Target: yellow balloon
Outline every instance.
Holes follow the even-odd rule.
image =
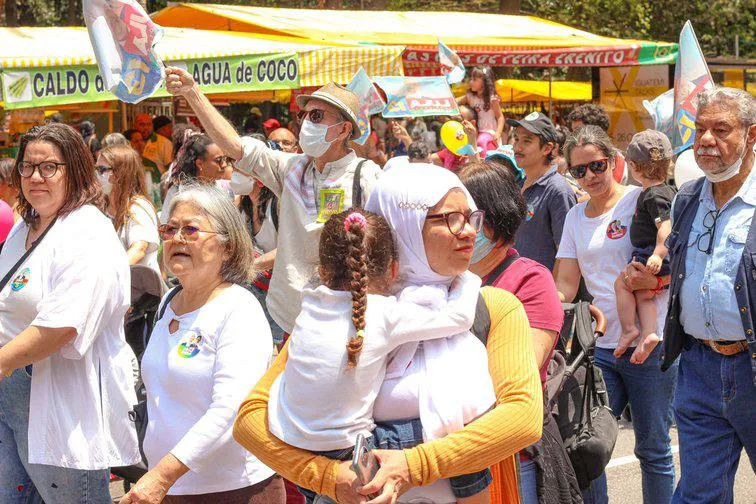
[[[468,136],[464,130],[463,125],[457,121],[450,120],[443,124],[440,131],[441,140],[448,150],[454,153],[459,153],[468,143]]]

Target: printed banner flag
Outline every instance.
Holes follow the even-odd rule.
[[[154,50],[154,45],[161,39],[163,32],[162,28],[154,23],[136,0],[83,0],[84,17],[105,89],[113,93],[121,100],[128,103],[137,103],[149,97],[161,86],[163,79],[163,65]]]
[[[439,40],[438,46],[439,64],[440,62],[441,75],[445,76],[446,80],[449,84],[457,84],[463,81],[465,77],[465,68],[460,57],[452,50],[440,41]]]
[[[360,68],[346,87],[358,94],[359,102],[359,106],[358,125],[360,129],[361,135],[356,141],[359,145],[364,145],[370,134],[370,116],[382,112],[386,105],[363,67]]]
[[[459,110],[455,99],[445,77],[413,77],[388,76],[374,78],[375,83],[384,91],[387,97],[387,104],[382,115],[387,118],[433,116],[454,116],[459,115]]]
[[[713,81],[704,57],[690,21],[687,21],[681,32],[679,42],[679,57],[675,68],[674,89],[674,112],[672,145],[674,153],[678,154],[693,145],[695,133],[695,120],[698,102],[698,96],[702,91],[713,87]]]
[[[643,100],[642,104],[654,121],[654,129],[663,133],[669,138],[672,143],[675,129],[673,120],[674,108],[674,88],[666,91],[652,100]]]

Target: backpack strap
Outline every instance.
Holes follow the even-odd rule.
[[[477,302],[475,316],[471,332],[485,345],[486,345],[491,326],[491,322],[490,313],[482,294],[479,294],[478,300]]]
[[[368,160],[364,159],[358,163],[354,173],[352,191],[352,208],[362,207],[362,190],[360,182],[361,182],[361,171],[363,164]]]
[[[183,287],[180,284],[169,291],[165,299],[159,308],[154,320],[153,325],[159,321],[164,315],[168,305],[177,294],[181,291]]]
[[[486,280],[483,284],[485,286],[491,286],[503,273],[513,263],[520,258],[519,254],[515,250],[514,253],[510,255],[495,268],[492,272],[487,275]]]

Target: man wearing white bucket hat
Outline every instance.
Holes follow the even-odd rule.
[[[186,99],[208,134],[221,148],[224,153],[236,160],[234,173],[231,181],[232,187],[244,188],[250,177],[260,180],[280,198],[280,211],[278,248],[267,300],[267,304],[272,317],[285,332],[290,333],[300,309],[301,290],[306,282],[316,271],[319,239],[323,224],[330,216],[353,206],[361,206],[367,199],[381,171],[374,162],[361,159],[348,147],[349,141],[360,137],[357,121],[358,98],[355,93],[335,83],[330,83],[311,94],[297,96],[302,125],[298,142],[304,154],[292,154],[269,149],[263,142],[247,137],[240,137],[231,124],[219,113],[202,93],[191,75],[181,69],[166,68],[166,83],[168,91]]]

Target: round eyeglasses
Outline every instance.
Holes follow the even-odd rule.
[[[436,214],[430,214],[426,216],[426,220],[444,220],[446,223],[449,230],[453,235],[458,236],[462,233],[467,223],[469,223],[476,233],[480,231],[484,222],[485,216],[485,212],[482,210],[476,210],[467,215],[464,213],[455,211]]]

